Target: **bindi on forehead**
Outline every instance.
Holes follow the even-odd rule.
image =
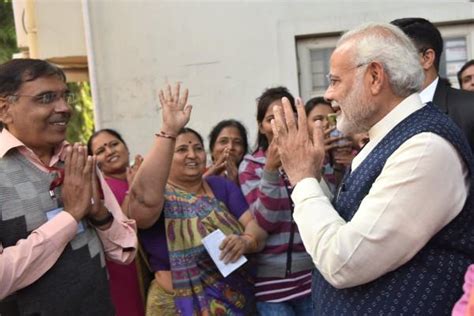
[[[118,141],[119,140],[115,138],[111,138],[113,139],[107,141],[103,140],[101,140],[98,138],[102,136],[102,134],[99,134],[97,137],[97,139],[94,139],[92,143],[92,148],[94,148],[96,144],[98,148],[111,146],[113,143]],[[96,143],[100,141],[104,143],[101,146],[101,143]]]

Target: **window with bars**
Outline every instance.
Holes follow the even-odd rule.
[[[467,41],[466,37],[449,37],[444,39],[444,48],[442,57],[440,61],[440,67],[439,71],[441,76],[449,79],[453,86],[458,87],[457,77],[457,73],[462,66],[468,61],[467,45]]]
[[[310,49],[311,71],[311,87],[312,91],[318,91],[325,90],[328,85],[327,75],[329,72],[329,60],[334,48],[323,48],[319,49],[315,48],[316,49]]]

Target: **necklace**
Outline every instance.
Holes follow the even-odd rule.
[[[207,190],[205,184],[204,186],[204,181],[202,181],[200,182],[200,186],[196,189],[198,190],[191,190],[188,188],[183,187],[172,182],[173,181],[168,180],[168,184],[175,188],[185,192],[190,193],[196,195],[207,195]]]

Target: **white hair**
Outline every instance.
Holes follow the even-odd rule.
[[[336,49],[341,46],[347,43],[351,44],[350,48],[354,50],[354,54],[355,66],[367,64],[376,61],[381,63],[388,75],[389,81],[395,95],[402,97],[406,97],[413,93],[420,91],[423,85],[424,79],[424,73],[419,60],[418,52],[410,39],[397,27],[391,24],[379,23],[368,23],[347,32],[339,39]]]

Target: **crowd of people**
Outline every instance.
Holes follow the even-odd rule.
[[[86,145],[66,143],[65,138],[73,97],[67,89],[64,71],[46,61],[18,58],[0,66],[0,315],[359,315],[416,315],[474,315],[474,188],[472,184],[474,165],[474,60],[468,61],[457,74],[461,90],[452,88],[447,80],[438,76],[443,43],[440,33],[433,24],[423,18],[404,18],[385,23],[368,23],[342,34],[330,59],[329,86],[324,94],[304,102],[282,86],[266,88],[256,100],[257,140],[251,146],[243,123],[231,118],[219,122],[209,131],[209,149],[207,154],[201,134],[187,125],[192,114],[187,88],[168,85],[158,92],[163,118],[148,154],[131,158],[125,139],[114,129],[97,130]],[[220,229],[224,236],[216,260],[202,240]],[[217,266],[239,261],[244,255],[248,261],[225,277]]]

